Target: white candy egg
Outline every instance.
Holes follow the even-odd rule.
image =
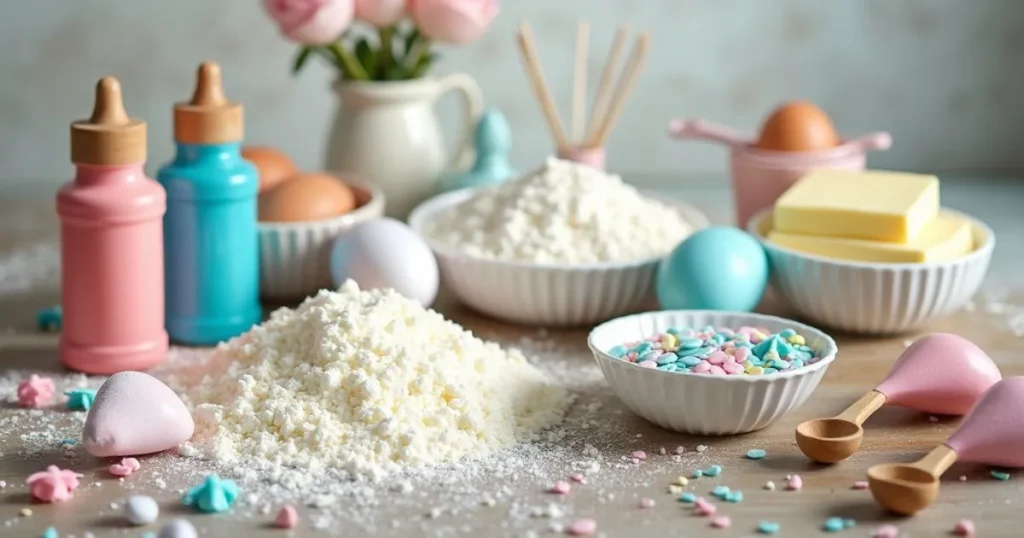
[[[436,297],[439,285],[439,272],[436,259],[427,244],[404,223],[387,217],[364,222],[339,236],[333,244],[331,254],[331,272],[336,286],[340,286],[348,279],[352,279],[363,289],[393,288],[402,295],[428,307],[432,304]]]

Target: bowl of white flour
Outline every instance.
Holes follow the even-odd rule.
[[[693,206],[675,200],[662,200],[645,194],[611,174],[569,161],[550,159],[541,168],[497,186],[463,190],[442,194],[424,202],[410,214],[409,225],[426,240],[438,259],[445,284],[462,303],[489,316],[511,322],[547,326],[573,326],[588,325],[642,309],[651,296],[658,262],[689,234],[708,225],[708,218]]]

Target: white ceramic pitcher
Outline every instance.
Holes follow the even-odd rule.
[[[389,82],[342,82],[335,85],[340,104],[327,149],[326,170],[354,175],[380,188],[385,194],[387,216],[403,220],[418,203],[437,193],[440,176],[448,172],[468,168],[472,158],[471,135],[483,109],[481,92],[476,82],[468,75],[452,74],[446,76]],[[449,91],[457,91],[461,97],[464,119],[454,158],[449,158],[445,150],[434,107],[437,100]]]

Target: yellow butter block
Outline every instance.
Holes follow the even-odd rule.
[[[922,232],[907,244],[902,244],[840,238],[831,238],[783,233],[772,231],[767,235],[769,241],[783,247],[798,251],[830,258],[855,261],[890,263],[913,263],[949,261],[970,253],[974,248],[971,223],[961,217],[947,213],[941,213],[938,217],[927,224]]]
[[[898,172],[821,170],[811,172],[799,180],[777,200],[774,209],[773,230],[782,233],[847,238],[899,243],[907,243],[915,238],[939,212],[939,182],[936,176]]]

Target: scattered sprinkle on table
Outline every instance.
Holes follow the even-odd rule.
[[[127,499],[124,505],[125,515],[129,522],[135,525],[146,525],[155,521],[159,515],[159,507],[156,501],[151,497],[143,495],[133,495]]]
[[[122,458],[120,462],[112,464],[108,467],[108,472],[113,475],[121,477],[127,476],[137,471],[142,467],[140,463],[136,458],[132,458]]]
[[[656,503],[654,499],[648,498],[641,498],[638,506],[642,509],[646,509],[653,508]]]
[[[685,451],[685,447],[681,446],[677,446],[674,451],[675,454],[680,455],[684,453]]]
[[[823,523],[823,530],[826,532],[833,532],[831,533],[839,532],[846,529],[852,528],[856,526],[855,520],[849,519],[845,519],[838,517],[830,517]]]
[[[769,480],[763,485],[764,489],[771,491],[775,490],[775,484],[773,481]]]
[[[580,535],[589,535],[594,533],[597,528],[597,524],[595,520],[588,518],[580,518],[571,523],[566,530],[567,534],[579,536]]]
[[[41,377],[36,374],[32,374],[29,378],[21,380],[17,386],[17,396],[19,405],[23,407],[34,408],[42,407],[51,403],[55,392],[55,387],[52,378]]]
[[[954,526],[953,532],[955,535],[960,536],[970,537],[975,535],[975,525],[973,521],[968,519],[962,519]]]
[[[875,529],[872,533],[872,538],[899,538],[899,528],[894,525],[887,524],[879,527]]]
[[[29,517],[33,515],[33,511],[29,508],[24,508],[19,511],[20,515],[24,517]]]
[[[171,521],[161,528],[159,534],[159,538],[196,538],[198,533],[193,525],[186,519],[179,518]]]
[[[712,527],[717,528],[727,528],[731,526],[731,519],[727,516],[718,516],[713,518],[711,522]]]
[[[776,534],[780,529],[780,525],[777,523],[769,521],[762,521],[758,523],[757,531],[762,534],[770,534],[768,535]]]
[[[584,475],[580,473],[572,473],[574,474],[570,475],[570,479],[575,482],[582,484],[586,484],[586,479]]]
[[[696,447],[696,451],[700,453],[702,453],[707,450],[708,447],[705,445],[701,444]]]
[[[571,485],[567,482],[563,481],[557,481],[548,489],[549,493],[564,495],[569,493],[571,489]]]
[[[730,488],[724,485],[720,485],[713,488],[710,494],[715,497],[720,499],[724,499],[730,492]]]
[[[1006,481],[1010,479],[1010,473],[1005,472],[993,470],[989,473],[994,479],[1002,481]]]
[[[647,456],[646,452],[645,452],[641,450],[637,450],[639,451],[634,451],[631,455],[632,459],[642,460],[640,461],[646,460]]]
[[[761,449],[750,449],[746,454],[746,458],[753,460],[759,460],[765,458],[767,454],[765,450]]]
[[[679,498],[679,502],[688,503],[694,503],[697,499],[694,493],[686,492],[681,494]]]
[[[285,505],[280,510],[274,520],[274,526],[283,529],[290,529],[295,527],[298,522],[298,515],[296,509],[290,505]]]
[[[55,527],[50,527],[46,528],[42,535],[42,538],[59,538],[59,534]]]
[[[801,489],[803,485],[802,478],[798,475],[787,475],[786,480],[786,489],[792,491],[796,491]]]
[[[869,483],[866,481],[857,481],[852,484],[852,489],[857,490],[867,490],[869,487]]]
[[[727,502],[734,503],[738,503],[742,501],[744,497],[742,491],[731,491],[724,496],[723,500]]]
[[[717,511],[717,507],[713,504],[699,497],[694,504],[695,506],[695,513],[700,516],[713,516]]]
[[[682,487],[674,484],[673,485],[669,485],[667,489],[669,494],[675,495],[679,495],[682,491]]]
[[[688,485],[688,479],[684,476],[678,476],[675,482],[676,485],[684,487]]]
[[[92,389],[82,388],[74,388],[64,393],[68,398],[66,405],[69,410],[81,410],[88,411],[92,405],[96,395],[96,391]]]
[[[706,326],[702,329],[686,328],[671,328],[662,333],[657,333],[640,342],[630,342],[612,347],[607,353],[617,359],[668,372],[719,375],[767,375],[798,369],[822,359],[806,343],[804,337],[789,329],[773,334],[769,330],[750,327],[742,327],[736,330]]]
[[[701,478],[703,475],[703,471],[699,470],[694,470],[692,474],[692,478]]]
[[[183,504],[193,507],[201,512],[210,513],[222,512],[228,510],[238,497],[239,491],[237,486],[233,481],[222,479],[215,474],[207,475],[203,483],[190,489],[183,498]]]
[[[722,471],[722,466],[715,464],[710,466],[702,471],[703,475],[711,477],[716,477],[720,475]]]

